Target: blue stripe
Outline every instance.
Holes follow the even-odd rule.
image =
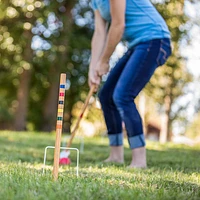
[[[60,88],[65,88],[65,85],[61,84],[63,85],[60,85]]]
[[[59,104],[64,104],[64,101],[59,101]]]

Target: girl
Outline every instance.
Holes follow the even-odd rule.
[[[88,78],[90,87],[95,84],[97,87],[100,83],[101,77],[109,71],[109,60],[117,45],[122,39],[126,41],[128,45],[128,50],[111,71],[104,85],[99,93],[99,97],[102,107],[107,128],[110,145],[110,154],[106,162],[115,162],[124,163],[123,146],[122,121],[124,122],[127,132],[129,145],[132,150],[132,159],[129,167],[146,168],[146,157],[145,140],[143,131],[141,118],[135,105],[134,100],[150,79],[157,67],[163,65],[171,53],[170,40],[170,33],[164,20],[149,0],[92,0],[91,2],[95,17],[95,29],[92,40],[92,52]],[[107,32],[107,23],[111,24]]]

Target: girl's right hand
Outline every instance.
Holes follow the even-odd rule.
[[[97,89],[100,84],[101,78],[100,75],[99,77],[96,70],[95,69],[91,69],[89,70],[88,79],[88,83],[90,88],[94,85],[98,86],[97,87]]]

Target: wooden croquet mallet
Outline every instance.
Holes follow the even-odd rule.
[[[62,131],[63,119],[64,106],[65,94],[66,75],[67,74],[62,73],[61,72],[60,79],[59,95],[58,106],[57,116],[56,131],[56,137],[55,144],[54,157],[53,172],[53,176],[54,180],[57,180],[58,177],[59,165],[60,148],[61,142]]]
[[[79,116],[75,126],[72,132],[71,131],[71,135],[68,144],[67,142],[67,147],[68,149],[71,145],[74,137],[79,126],[79,124],[87,107],[90,99],[94,92],[96,87],[96,85],[93,85],[90,89],[90,90],[86,99],[84,103],[84,105]]]

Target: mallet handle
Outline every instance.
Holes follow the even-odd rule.
[[[78,121],[77,121],[75,126],[72,132],[71,131],[71,136],[68,143],[67,144],[68,149],[71,145],[74,137],[79,126],[79,124],[87,107],[90,99],[96,87],[97,86],[93,85],[90,90],[86,99],[84,103],[84,105],[79,116]]]
[[[67,74],[62,73],[60,76],[60,82],[59,93],[58,108],[57,115],[56,132],[56,137],[55,144],[54,157],[53,172],[53,176],[54,180],[57,180],[58,176],[59,166],[59,159],[60,153],[61,137],[62,133],[63,117],[64,105],[65,93],[66,75]]]

